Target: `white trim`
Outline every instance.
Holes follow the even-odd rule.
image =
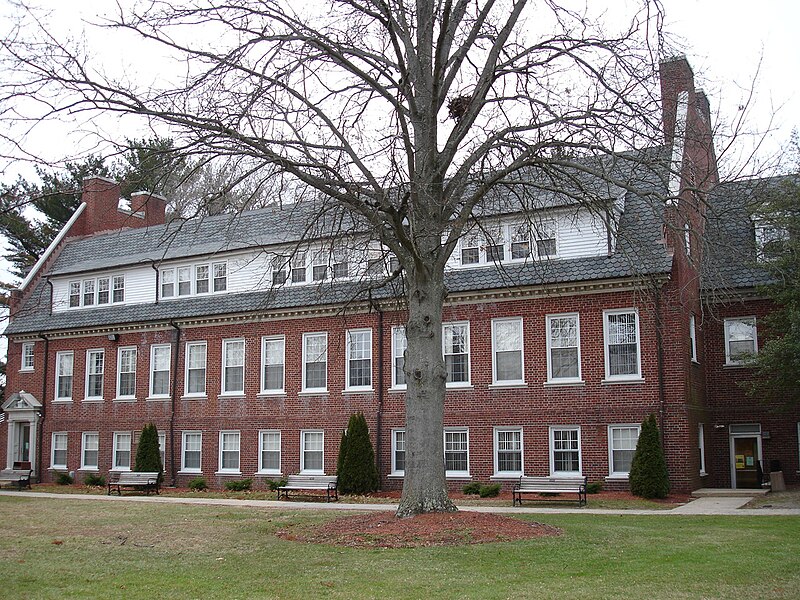
[[[373,391],[372,384],[373,351],[372,338],[372,328],[359,328],[357,329],[349,329],[345,331],[345,342],[345,385],[344,392]],[[350,385],[350,366],[351,356],[352,334],[368,334],[369,364],[369,385],[354,386]]]
[[[603,310],[603,332],[604,350],[605,378],[602,382],[615,382],[638,381],[642,381],[641,348],[641,339],[640,324],[638,308],[632,307],[607,310]],[[609,350],[609,325],[608,317],[612,315],[627,314],[634,313],[635,320],[637,372],[626,374],[610,375]]]
[[[697,340],[696,329],[696,317],[692,312],[689,319],[689,328],[690,350],[690,357],[693,363],[699,363],[698,356]]]
[[[758,354],[758,340],[757,319],[755,315],[750,315],[746,316],[724,318],[724,330],[725,366],[738,366],[747,365],[747,360],[731,360],[730,355],[730,349],[729,324],[733,322],[752,322],[753,334],[753,355]]]
[[[282,436],[280,430],[273,429],[259,430],[258,465],[258,469],[257,474],[274,475],[281,475],[282,455]],[[270,434],[277,435],[278,445],[278,469],[266,469],[263,464],[264,442],[264,434]]]
[[[86,203],[82,202],[70,218],[61,229],[21,283],[17,289],[20,291],[24,291],[34,278],[40,269],[49,259],[55,249],[65,237],[70,229],[86,208]]]
[[[735,459],[735,451],[734,438],[755,438],[757,443],[757,460],[763,462],[762,453],[762,435],[760,423],[738,423],[729,425],[729,461],[731,481],[731,489],[737,489],[736,484]],[[737,425],[741,427],[740,432],[733,432]],[[750,431],[744,431],[748,426],[752,427]]]
[[[207,385],[208,359],[207,350],[208,346],[207,341],[186,341],[184,349],[184,395],[181,397],[189,399],[207,398]],[[196,392],[189,392],[190,347],[201,346],[204,348],[204,367],[203,390]]]
[[[492,319],[491,324],[492,382],[491,386],[522,386],[526,385],[525,377],[524,338],[524,328],[523,317],[505,317]],[[519,331],[519,345],[520,373],[521,377],[517,379],[509,379],[499,380],[497,377],[497,357],[496,326],[500,322],[513,323],[518,323]]]
[[[445,474],[446,478],[471,478],[470,472],[469,427],[445,427],[443,430],[443,436],[442,440],[443,446],[443,460],[445,464]],[[466,437],[467,471],[447,470],[446,459],[447,452],[446,445],[447,433],[465,433]]]
[[[101,348],[86,349],[85,379],[84,392],[84,401],[93,402],[99,402],[104,400],[105,386],[105,350]],[[90,358],[90,354],[98,352],[102,353],[103,359],[103,368],[101,373],[99,374],[101,378],[101,396],[89,396],[90,368],[91,363]]]
[[[545,316],[546,359],[547,365],[547,379],[544,385],[567,385],[584,383],[582,379],[581,358],[580,316],[578,312],[573,312],[569,313],[563,313],[549,314]],[[577,377],[566,377],[554,378],[552,374],[551,341],[551,321],[556,318],[560,319],[569,318],[574,318],[577,338],[577,367],[578,365]]]
[[[55,379],[54,402],[72,402],[72,398],[74,393],[74,374],[75,368],[74,351],[58,351],[56,354],[55,369]],[[59,374],[61,357],[71,356],[72,361],[70,378],[71,376],[70,395],[68,396],[59,396]]]
[[[117,354],[116,377],[116,395],[115,400],[133,400],[136,398],[136,394],[138,359],[138,348],[135,346],[126,346],[118,348]],[[130,351],[132,350],[134,354],[133,373],[133,394],[121,395],[121,377],[123,373],[121,369],[122,365],[122,352]]]
[[[171,384],[171,380],[172,358],[171,354],[172,346],[171,344],[151,344],[150,351],[150,358],[149,373],[150,377],[147,400],[166,399],[170,398]],[[167,361],[167,370],[166,368],[168,386],[167,384],[167,394],[155,394],[153,390],[154,378],[155,371],[154,367],[155,363],[155,355],[156,349],[162,349],[166,348],[168,352]]]
[[[703,476],[707,475],[706,466],[705,439],[704,423],[698,423],[698,443],[700,464],[699,467],[700,475]]]
[[[324,453],[325,437],[324,430],[315,429],[311,430],[301,430],[300,435],[300,473],[309,475],[316,474],[324,475]],[[322,434],[322,469],[305,469],[305,455],[306,435],[309,434]]]
[[[53,432],[51,438],[51,442],[50,469],[54,469],[63,470],[67,469],[68,439],[68,432],[64,431],[60,431],[58,432]],[[56,440],[56,436],[63,436],[65,443],[65,447],[63,448],[64,454],[64,463],[55,464]]]
[[[202,458],[203,436],[203,432],[199,430],[185,430],[181,432],[181,462],[180,473],[191,473],[193,474],[202,473]],[[199,462],[200,466],[197,468],[188,468],[185,466],[186,448],[186,435],[195,435],[199,436],[199,451],[191,450],[194,452],[199,452]]]
[[[397,441],[396,437],[398,433],[402,433],[404,438],[403,443],[404,447],[402,452],[406,453],[405,446],[406,441],[405,438],[405,428],[393,428],[391,431],[391,469],[390,476],[400,477],[404,477],[404,469],[397,469],[396,463]]]
[[[466,350],[467,380],[456,382],[446,382],[446,388],[471,388],[471,377],[472,373],[471,364],[471,343],[470,322],[467,320],[458,321],[444,322],[442,325],[442,348],[443,360],[446,355],[445,350],[445,343],[446,337],[444,328],[458,326],[466,326]]]
[[[222,340],[221,352],[222,352],[220,383],[220,395],[225,396],[243,396],[245,391],[245,381],[246,375],[245,371],[246,359],[246,342],[244,338],[228,338]],[[242,362],[241,366],[233,366],[232,368],[236,369],[241,368],[242,372],[242,384],[241,389],[226,389],[227,382],[226,377],[227,364],[228,360],[227,351],[228,346],[234,344],[241,344],[242,348]]]
[[[218,474],[240,474],[241,462],[241,432],[238,430],[222,430],[219,432],[218,455],[218,468],[216,472]],[[235,451],[237,455],[237,468],[223,468],[223,438],[229,435],[235,435],[237,440],[236,450]],[[233,450],[229,450],[228,452],[233,452]]]
[[[613,449],[614,450],[612,443],[613,441],[612,429],[637,429],[637,441],[638,443],[638,438],[641,434],[641,425],[636,423],[616,423],[614,424],[609,424],[607,428],[608,464],[608,468],[609,474],[607,479],[627,480],[629,476],[629,472],[625,471],[614,471]],[[633,450],[635,453],[635,445]]]
[[[93,471],[99,471],[100,447],[100,437],[98,431],[92,431],[90,432],[82,432],[81,445],[80,470]],[[97,441],[97,448],[91,451],[97,452],[97,462],[93,465],[86,464],[85,459],[85,452],[87,451],[86,442],[86,437],[90,435],[95,436]]]
[[[19,372],[31,372],[35,370],[35,342],[22,342],[21,344],[20,367]],[[29,366],[25,365],[26,351],[29,347],[30,349],[31,365]]]
[[[403,391],[407,389],[407,383],[398,384],[396,376],[396,366],[395,362],[398,357],[396,356],[397,348],[396,340],[395,338],[396,332],[403,331],[402,335],[407,349],[407,339],[405,335],[405,325],[396,325],[391,327],[391,386],[390,391]]]
[[[131,431],[123,431],[119,432],[113,432],[112,451],[112,471],[131,471],[131,464],[133,460],[132,450],[133,442],[133,437]],[[121,466],[117,464],[117,456],[119,436],[127,436],[129,441],[129,447],[127,451],[129,455],[128,462],[128,466]]]
[[[259,396],[280,395],[285,394],[286,366],[286,358],[285,349],[286,347],[284,335],[274,335],[272,336],[262,336],[261,341],[260,380],[260,388]],[[265,389],[265,372],[266,346],[268,342],[277,342],[281,342],[281,359],[282,371],[281,384],[280,388]]]
[[[302,384],[301,393],[308,394],[327,393],[328,355],[328,334],[326,330],[325,332],[309,332],[303,333],[302,340]],[[309,388],[306,383],[307,351],[307,340],[319,336],[324,336],[325,344],[325,385],[321,387]]]
[[[490,478],[517,478],[524,474],[524,434],[522,426],[495,426],[493,429],[493,474]],[[519,432],[520,456],[520,471],[500,471],[498,466],[499,460],[499,439],[498,434],[502,432]]]
[[[563,477],[582,476],[582,458],[581,427],[578,425],[562,425],[552,426],[549,426],[549,453],[550,475],[553,477]],[[555,466],[554,431],[577,431],[578,471],[556,471]]]

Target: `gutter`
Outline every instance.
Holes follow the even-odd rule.
[[[38,436],[37,447],[36,476],[37,482],[41,482],[42,464],[43,459],[42,454],[43,434],[45,418],[45,409],[47,402],[47,391],[49,352],[49,339],[43,334],[38,337],[44,341],[44,361],[43,368],[42,391],[41,408],[39,421],[37,425],[37,432]]]
[[[173,320],[169,324],[173,329],[172,376],[170,400],[169,435],[170,476],[171,487],[175,487],[176,483],[175,441],[174,419],[176,402],[177,386],[177,371],[180,345],[181,329]]]
[[[378,374],[377,391],[378,397],[376,421],[376,466],[378,473],[378,483],[379,489],[382,489],[381,459],[382,439],[382,422],[384,387],[384,339],[383,312],[378,306],[374,306],[378,314]]]

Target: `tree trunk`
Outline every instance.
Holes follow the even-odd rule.
[[[397,512],[397,517],[407,517],[430,512],[451,512],[457,510],[447,494],[445,474],[443,439],[442,433],[446,375],[442,352],[442,308],[445,291],[442,273],[421,272],[415,269],[408,278],[408,320],[406,331],[408,345],[405,358],[407,388],[405,400],[406,420],[405,472],[402,496]]]

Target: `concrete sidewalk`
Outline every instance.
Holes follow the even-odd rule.
[[[544,507],[530,506],[519,507],[475,506],[460,506],[459,509],[465,511],[505,514],[587,514],[610,515],[715,515],[742,516],[800,516],[800,509],[741,509],[753,498],[747,497],[724,498],[720,497],[706,497],[697,499],[673,509],[667,510],[644,510],[640,509],[618,510],[611,509]],[[300,510],[367,511],[395,511],[397,504],[358,504],[291,501],[253,500],[152,496],[117,496],[17,491],[0,491],[0,496],[107,502],[135,502],[260,508],[265,509]]]

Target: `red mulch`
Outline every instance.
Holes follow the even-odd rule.
[[[508,541],[560,535],[561,529],[539,523],[501,516],[496,514],[460,511],[453,513],[429,513],[406,519],[398,519],[390,512],[376,512],[343,517],[322,524],[295,526],[277,532],[278,537],[288,540],[349,547],[363,547],[406,548],[426,546],[450,546]]]

